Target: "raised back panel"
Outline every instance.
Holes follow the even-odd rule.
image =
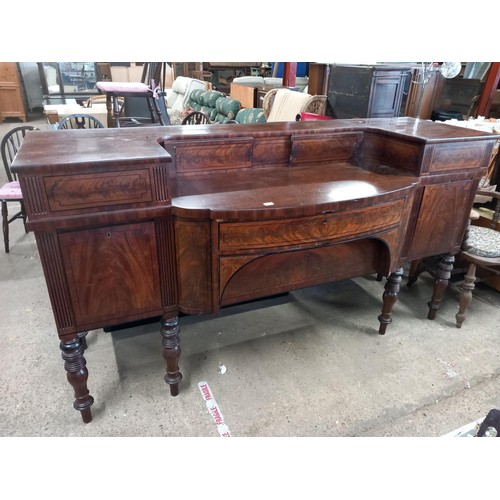
[[[362,132],[356,133],[330,134],[296,135],[291,137],[292,144],[291,148],[290,161],[293,164],[301,164],[313,162],[348,160],[352,158],[363,137]]]
[[[253,138],[245,138],[218,139],[208,140],[180,141],[175,143],[173,147],[175,158],[176,171],[179,173],[192,172],[200,172],[212,170],[243,168],[252,167]]]

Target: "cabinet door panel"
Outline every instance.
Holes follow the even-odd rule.
[[[467,219],[466,211],[470,210],[471,190],[476,186],[469,180],[467,181],[453,182],[442,185],[425,186],[424,192],[410,252],[410,260],[451,251],[454,246],[457,251],[460,246],[465,228],[464,223]]]
[[[66,274],[73,304],[76,322],[80,325],[108,319],[127,318],[133,311],[134,315],[161,310],[161,298],[159,282],[155,229],[153,222],[104,227],[96,229],[82,230],[59,234],[59,240],[63,256]]]

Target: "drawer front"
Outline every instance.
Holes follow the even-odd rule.
[[[148,203],[152,201],[150,173],[148,169],[139,169],[117,172],[80,174],[68,176],[52,176],[45,178],[45,186],[49,207],[52,212],[117,205],[140,203]]]
[[[175,153],[176,169],[179,173],[233,168],[247,168],[252,166],[252,160],[253,138],[240,138],[238,139],[195,141],[185,144],[181,142],[177,143],[174,149]]]
[[[305,218],[274,221],[237,223],[220,223],[220,233],[219,248],[221,252],[228,252],[243,251],[253,249],[290,246],[342,239],[384,229],[399,224],[404,204],[404,200],[397,201],[363,209],[337,214],[327,214]]]
[[[469,169],[478,169],[484,165],[485,157],[490,146],[488,143],[481,142],[479,143],[469,143],[450,145],[435,146],[432,151],[429,169],[430,172],[444,172],[452,170]]]

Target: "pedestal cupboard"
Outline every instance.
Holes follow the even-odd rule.
[[[19,118],[21,121],[26,122],[26,114],[19,71],[18,66],[16,62],[0,62],[0,123],[4,122],[6,118]]]

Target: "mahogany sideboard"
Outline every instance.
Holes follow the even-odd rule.
[[[161,316],[160,330],[166,367],[165,379],[172,395],[177,395],[182,377],[180,371],[179,314],[216,314],[222,307],[309,286],[375,273],[386,277],[378,330],[382,335],[390,322],[405,262],[437,254],[453,255],[459,250],[477,185],[487,166],[497,135],[411,118],[387,118],[253,124],[203,125],[30,132],[11,167],[19,176],[28,216],[28,228],[35,233],[68,379],[75,392],[74,408],[80,411],[84,422],[90,422],[93,399],[87,387],[88,376],[82,336],[86,331]],[[439,307],[439,297],[433,297],[434,307]]]

